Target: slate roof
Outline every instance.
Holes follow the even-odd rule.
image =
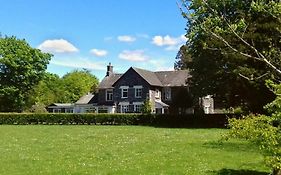
[[[175,71],[163,71],[155,72],[155,74],[161,82],[163,86],[174,87],[179,86],[183,86],[187,85],[187,79],[191,77],[188,71],[186,70],[179,70]]]
[[[162,84],[154,72],[146,70],[133,67],[131,68],[136,71],[139,75],[151,85],[154,86],[161,86],[159,87],[163,86]]]
[[[98,96],[95,94],[89,93],[85,95],[80,98],[75,104],[87,104],[94,103],[94,100],[93,100],[95,96]]]
[[[124,74],[116,74],[114,73],[110,75],[105,77],[104,78],[101,82],[98,87],[99,89],[103,89],[112,88],[112,85]]]
[[[71,103],[54,103],[48,106],[50,107],[54,106],[61,107],[73,107],[73,104]]]
[[[161,87],[165,86],[172,87],[181,86],[185,86],[187,85],[186,80],[187,82],[187,78],[191,77],[188,71],[187,70],[167,71],[162,71],[154,72],[147,70],[133,67],[129,68],[132,69],[137,73],[152,86],[157,86]],[[97,88],[102,89],[113,88],[113,84],[124,74],[111,74],[110,76],[106,76],[101,82]]]

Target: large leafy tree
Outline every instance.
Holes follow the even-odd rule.
[[[258,144],[265,155],[267,164],[273,168],[273,174],[281,175],[281,164],[280,143],[281,139],[280,126],[280,84],[275,83],[280,83],[281,67],[281,8],[281,1],[265,0],[236,0],[238,1],[226,0],[222,1],[216,0],[197,0],[187,1],[183,0],[182,13],[188,22],[187,38],[188,36],[187,51],[192,56],[192,63],[190,69],[193,75],[193,87],[197,87],[199,90],[198,94],[211,93],[226,94],[226,96],[239,97],[239,102],[248,106],[253,107],[253,102],[260,106],[272,99],[264,84],[266,79],[271,79],[268,85],[278,98],[267,106],[272,117],[260,116],[249,116],[248,118],[241,120],[234,119],[230,121],[230,125],[231,129],[228,136],[242,138],[252,141]]]
[[[43,53],[38,49],[33,48],[24,40],[17,39],[16,37],[1,37],[0,40],[0,112],[19,112],[23,110],[26,106],[27,99],[30,93],[33,88],[42,78],[44,74],[52,55],[45,53]]]
[[[50,73],[47,72],[44,76],[42,80],[36,85],[32,91],[32,93],[29,97],[29,106],[34,105],[39,105],[46,106],[56,102],[63,102],[64,97],[64,93],[65,93],[61,78],[58,75]]]
[[[62,81],[64,90],[65,90],[64,99],[60,100],[63,102],[74,102],[76,101],[82,96],[89,92],[95,92],[99,82],[98,81],[97,77],[93,75],[87,70],[85,68],[85,70],[78,71],[80,70],[75,70],[69,73],[68,73],[62,77]]]
[[[38,105],[47,106],[53,103],[71,103],[75,102],[82,96],[89,92],[95,92],[98,84],[98,79],[87,70],[75,70],[68,73],[61,78],[58,75],[50,73],[46,73],[41,81],[35,87],[32,91],[32,95],[30,95],[29,100],[30,105]]]
[[[224,1],[214,0],[194,0],[190,1],[183,1],[183,5],[182,9],[183,15],[187,20],[187,35],[188,41],[184,52],[188,53],[192,59],[192,64],[188,64],[187,68],[191,69],[193,92],[199,96],[203,96],[207,94],[214,94],[216,98],[224,102],[225,107],[230,107],[241,106],[253,112],[262,112],[263,105],[273,100],[274,96],[265,86],[265,80],[270,78],[279,79],[281,70],[277,69],[281,66],[280,37],[280,14],[281,16],[280,2],[270,1],[256,1],[240,0],[236,1],[228,0]]]

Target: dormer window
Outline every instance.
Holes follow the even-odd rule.
[[[106,89],[106,101],[113,101],[113,90],[112,89],[108,89],[107,91]]]

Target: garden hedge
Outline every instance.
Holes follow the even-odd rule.
[[[20,125],[38,124],[49,125],[53,125],[57,124],[62,125],[101,125],[146,125],[160,127],[178,127],[201,128],[224,128],[227,124],[228,118],[239,118],[240,116],[233,115],[217,114],[210,114],[201,116],[189,115],[160,115],[128,114],[76,114],[54,113],[46,113],[42,114],[32,113],[0,113],[0,124],[13,125],[11,124]]]

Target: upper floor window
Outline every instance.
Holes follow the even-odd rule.
[[[120,87],[121,89],[121,98],[128,98],[128,91],[129,87],[127,86],[122,86]]]
[[[163,89],[163,92],[164,100],[171,100],[171,88],[167,87]]]
[[[160,92],[159,89],[156,89],[155,92],[155,98],[158,98],[159,99],[161,95],[160,96]]]
[[[142,96],[142,86],[134,86],[135,90],[135,98],[141,98]]]
[[[106,89],[106,101],[113,101],[113,90],[112,89],[108,89],[107,91]]]

